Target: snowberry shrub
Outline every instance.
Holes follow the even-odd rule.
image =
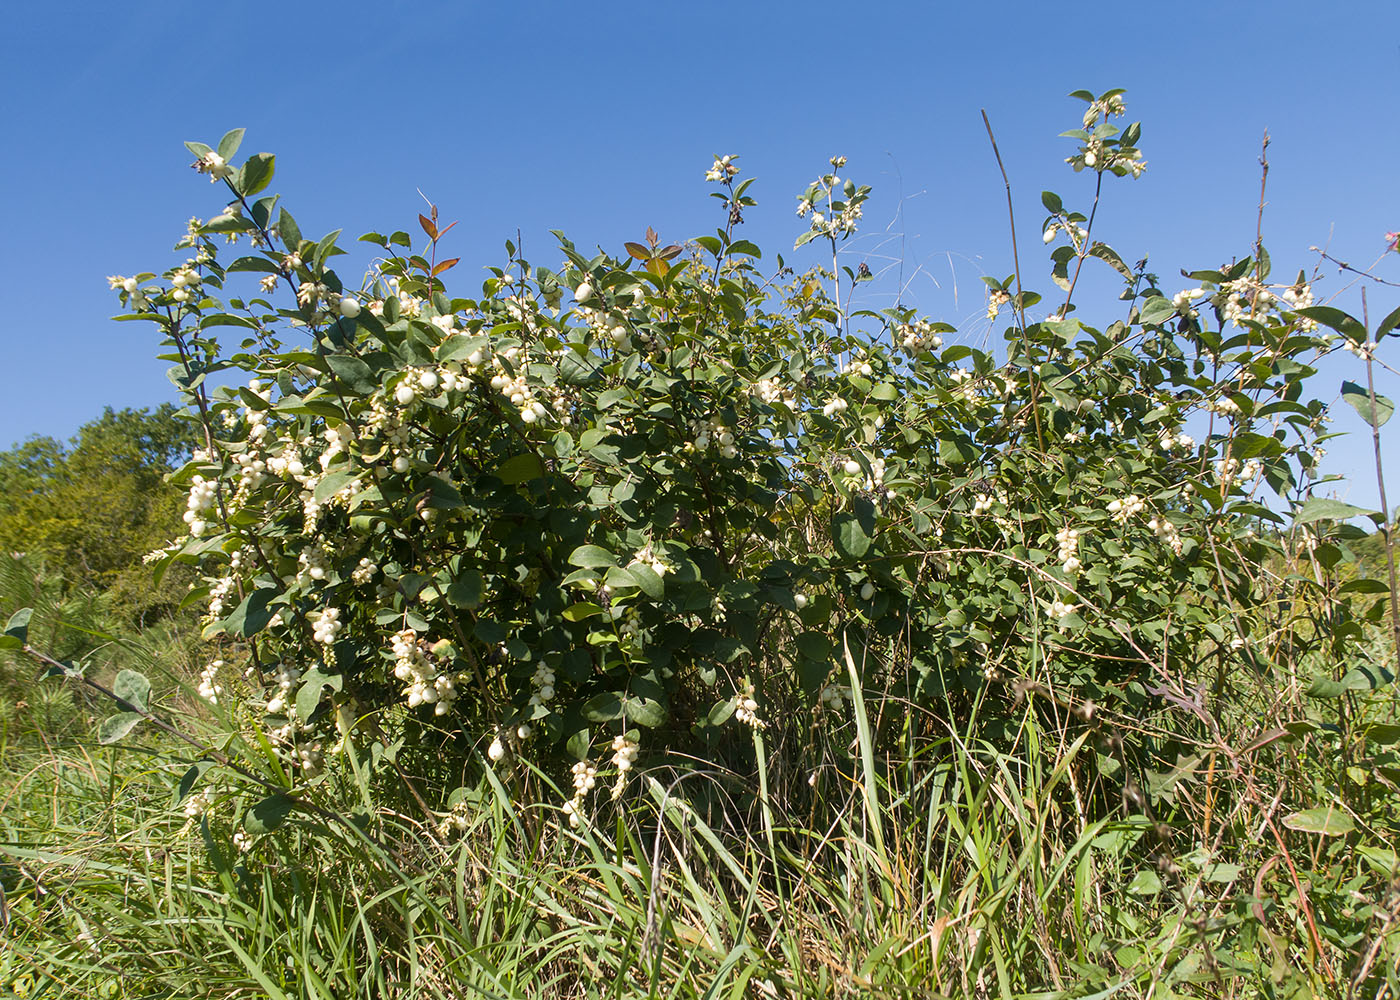
[[[1312,357],[1323,351],[1307,282],[1272,283],[1263,248],[1225,269],[1193,272],[1179,290],[1092,239],[1092,221],[1047,192],[1043,228],[1059,298],[1047,312],[1016,275],[989,283],[989,317],[1010,316],[1000,352],[954,343],[954,328],[901,307],[849,315],[840,303],[870,272],[837,267],[870,190],[838,176],[843,158],[798,197],[804,243],[830,250],[831,269],[764,268],[759,247],[734,235],[754,203],[735,157],[718,157],[706,177],[724,206],[725,226],[685,244],[627,243],[624,256],[588,255],[562,236],[554,267],[509,256],[471,297],[450,291],[437,213],[420,217],[421,245],[402,232],[361,237],[383,250],[374,275],[352,287],[333,268],[340,231],[309,241],[267,188],[275,161],[260,153],[235,166],[239,129],[212,148],[191,142],[197,168],[234,195],[230,205],[181,241],[194,255],[164,274],[111,279],[132,315],[159,324],[175,379],[205,430],[205,446],[183,470],[189,531],[158,557],[199,567],[209,638],[244,644],[251,664],[243,695],[301,781],[315,776],[358,723],[373,733],[440,730],[504,768],[519,755],[547,763],[560,748],[577,757],[570,817],[582,816],[600,768],[616,775],[619,795],[634,762],[659,749],[694,750],[708,732],[844,712],[852,683],[924,702],[1014,679],[1053,685],[1085,709],[1135,710],[1233,670],[1266,670],[1288,637],[1277,629],[1290,583],[1258,571],[1267,550],[1306,542],[1326,561],[1331,508],[1307,507],[1293,536],[1261,527],[1311,488],[1326,409],[1303,392]],[[1103,179],[1142,173],[1137,124],[1120,131],[1121,92],[1089,95],[1072,167]],[[1122,274],[1119,314],[1096,326],[1076,314],[1071,287],[1089,258]],[[236,686],[211,666],[200,691],[216,701]],[[239,371],[237,388],[210,388],[208,375]],[[247,249],[231,258],[218,237]],[[1346,599],[1330,613],[1350,622]]]

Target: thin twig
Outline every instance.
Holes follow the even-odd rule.
[[[1368,417],[1372,432],[1377,483],[1382,516],[1382,530],[1384,535],[1389,581],[1389,596],[1395,656],[1400,660],[1400,599],[1397,595],[1397,574],[1395,557],[1394,528],[1392,517],[1386,494],[1382,463],[1380,440],[1380,422],[1374,385],[1372,350],[1363,348],[1365,353],[1368,395],[1371,410]],[[1369,319],[1366,290],[1362,287],[1363,326],[1369,331]]]

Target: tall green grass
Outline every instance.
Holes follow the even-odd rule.
[[[412,801],[376,801],[356,779],[364,761],[341,760],[342,779],[319,786],[318,805],[241,852],[233,843],[234,824],[263,790],[215,768],[205,776],[220,792],[204,816],[188,822],[174,789],[189,762],[156,741],[115,747],[4,745],[6,784],[0,799],[0,870],[7,899],[3,987],[50,997],[1156,997],[1393,996],[1400,973],[1395,800],[1382,767],[1364,798],[1336,788],[1355,829],[1337,838],[1290,829],[1283,819],[1325,794],[1338,769],[1332,732],[1298,700],[1299,731],[1248,750],[1246,724],[1216,741],[1170,719],[1083,718],[1030,685],[986,726],[979,703],[923,711],[856,688],[843,719],[827,721],[828,759],[810,773],[769,758],[776,732],[755,731],[751,770],[675,762],[634,779],[618,808],[600,807],[591,827],[572,831],[556,806],[564,797],[543,773],[478,766],[461,805],[468,829],[445,840]],[[1353,705],[1361,740],[1396,723],[1391,696],[1379,694]],[[1127,725],[1145,753],[1136,759],[1115,750]]]

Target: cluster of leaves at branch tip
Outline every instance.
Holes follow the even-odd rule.
[[[958,343],[954,327],[903,306],[848,312],[840,275],[816,263],[803,272],[734,235],[756,203],[734,157],[717,157],[709,176],[726,214],[714,234],[669,244],[652,231],[617,254],[587,252],[561,234],[553,261],[527,262],[512,243],[475,291],[449,288],[436,208],[419,220],[426,244],[403,232],[362,236],[380,254],[362,282],[336,272],[341,231],[310,240],[269,187],[275,158],[259,153],[234,166],[242,129],[212,146],[189,142],[197,166],[233,198],[213,219],[192,221],[177,268],[112,280],[133,321],[152,322],[204,444],[174,478],[189,489],[187,532],[154,556],[158,573],[175,562],[196,568],[208,640],[256,654],[246,679],[209,675],[207,696],[255,713],[298,784],[314,783],[366,718],[387,732],[403,727],[503,769],[522,757],[563,772],[571,754],[585,777],[617,739],[648,753],[701,748],[772,713],[842,711],[840,650],[849,647],[859,682],[921,703],[999,683],[1013,664],[1081,697],[1130,712],[1147,703],[1160,666],[1189,683],[1227,664],[1255,668],[1275,657],[1257,567],[1272,554],[1304,546],[1323,567],[1345,558],[1358,508],[1315,498],[1327,407],[1306,390],[1317,357],[1334,346],[1319,324],[1354,337],[1350,316],[1312,305],[1305,280],[1272,285],[1264,254],[1191,274],[1180,292],[1091,237],[1088,218],[1047,191],[1046,244],[1058,242],[1046,275],[1067,288],[1070,268],[1090,258],[1110,265],[1124,281],[1118,315],[1092,324],[1068,302],[1037,319],[1038,294],[1022,290],[998,350]],[[1072,167],[1102,176],[1140,174],[1139,126],[1119,131],[1120,90],[1087,100]],[[838,244],[854,233],[870,189],[839,176],[836,158],[798,202],[809,227],[796,241]],[[1323,644],[1349,644],[1381,607],[1363,587],[1343,595]],[[990,282],[990,317],[1017,293],[1010,279]],[[150,686],[128,678],[118,697],[145,710]],[[128,710],[103,726],[114,737],[139,722]]]

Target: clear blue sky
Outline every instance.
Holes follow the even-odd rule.
[[[476,292],[478,267],[501,260],[503,240],[522,233],[527,257],[554,264],[553,228],[615,250],[653,225],[667,240],[707,233],[719,220],[702,178],[713,153],[737,153],[761,205],[749,213],[745,234],[768,252],[792,255],[795,197],[836,152],[850,158],[844,175],[876,189],[849,261],[894,266],[864,304],[890,305],[902,263],[906,301],[980,339],[987,331],[979,274],[1011,273],[1004,195],[978,111],[988,109],[1014,186],[1027,285],[1052,290],[1039,233],[1042,188],[1087,208],[1093,180],[1064,166],[1081,104],[1064,96],[1073,89],[1127,88],[1128,120],[1142,120],[1146,175],[1110,184],[1095,233],[1132,261],[1147,254],[1170,289],[1180,268],[1212,267],[1249,253],[1255,231],[1261,134],[1273,136],[1264,236],[1279,275],[1315,265],[1314,244],[1360,266],[1381,256],[1384,231],[1400,229],[1400,3],[1055,3],[643,3],[303,2],[262,5],[50,2],[10,6],[0,79],[6,135],[0,169],[5,201],[0,263],[12,293],[0,333],[6,366],[0,402],[0,448],[35,433],[68,436],[105,406],[151,406],[172,397],[146,325],[109,323],[118,306],[104,276],[167,268],[187,217],[216,215],[224,199],[189,167],[183,139],[213,142],[229,127],[247,127],[244,150],[277,153],[276,189],[308,235],[410,228],[426,194],[460,224],[450,237],[459,288]],[[1375,504],[1368,438],[1356,433],[1332,447],[1328,470],[1358,477],[1339,491],[1356,503]],[[1319,296],[1359,314],[1359,291],[1326,266]],[[1400,494],[1400,419],[1389,430],[1393,503]],[[1316,392],[1330,400],[1343,377],[1362,377],[1340,363],[1328,369]],[[1371,289],[1372,319],[1400,304],[1398,289]],[[1400,256],[1390,255],[1379,273],[1400,282]],[[1337,427],[1356,429],[1349,407],[1338,402]],[[1396,377],[1384,372],[1380,391],[1400,396]],[[1397,340],[1381,356],[1400,368]]]

